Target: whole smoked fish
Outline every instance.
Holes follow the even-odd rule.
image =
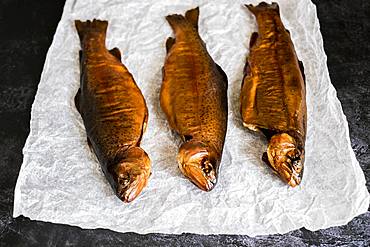
[[[147,184],[151,171],[150,159],[147,154],[139,145],[147,124],[148,114],[146,103],[141,92],[127,68],[121,62],[121,54],[117,47],[108,51],[105,46],[106,33],[108,21],[95,20],[83,22],[76,20],[75,24],[81,43],[82,50],[80,54],[81,84],[75,98],[75,104],[82,117],[86,130],[88,142],[95,153],[105,175],[116,194],[123,202],[130,202],[135,199]]]
[[[263,154],[262,158],[272,169],[278,175],[293,188],[301,182],[304,162],[307,114],[306,108],[304,72],[302,63],[298,60],[289,33],[285,28],[280,18],[278,3],[269,4],[262,2],[257,6],[245,5],[255,15],[258,25],[258,33],[253,33],[250,42],[250,53],[245,68],[245,76],[243,80],[240,99],[241,103],[241,113],[244,126],[252,130],[263,132],[268,140],[267,152]]]
[[[227,77],[221,68],[216,64],[208,53],[205,45],[198,33],[198,25],[199,7],[186,12],[185,16],[174,14],[166,17],[175,34],[175,39],[171,37],[166,41],[167,54],[163,72],[163,80],[160,97],[161,107],[166,115],[170,126],[174,130],[182,137],[183,143],[179,150],[177,159],[181,172],[191,181],[202,190],[209,191],[213,189],[217,181],[227,126]]]

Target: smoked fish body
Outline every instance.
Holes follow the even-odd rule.
[[[198,25],[199,7],[186,12],[185,16],[179,15],[170,15],[166,17],[175,34],[175,39],[170,37],[166,42],[167,54],[163,72],[163,80],[160,97],[161,107],[167,117],[170,127],[178,133],[184,141],[179,150],[178,157],[179,168],[186,177],[201,189],[205,191],[210,191],[216,185],[226,132],[227,124],[227,77],[221,68],[216,64],[208,53],[205,45],[198,33]]]
[[[130,202],[135,199],[146,185],[151,172],[150,159],[144,150],[140,148],[140,142],[146,126],[148,117],[148,112],[145,100],[133,77],[127,69],[121,62],[121,54],[117,47],[108,51],[105,46],[106,33],[108,21],[95,20],[83,22],[77,20],[75,23],[81,43],[80,62],[81,78],[80,88],[75,98],[75,104],[82,117],[86,130],[88,142],[97,157],[107,179],[118,197],[125,202]]]
[[[299,184],[303,175],[304,149],[306,134],[306,125],[307,119],[305,81],[302,63],[297,58],[289,32],[285,28],[280,18],[279,7],[276,3],[268,4],[263,2],[256,6],[245,5],[255,15],[258,25],[258,33],[253,33],[250,42],[250,53],[245,68],[245,74],[242,85],[240,98],[242,119],[244,126],[252,130],[262,131],[266,136],[269,142],[267,151],[263,156],[263,160],[286,182],[293,187]]]

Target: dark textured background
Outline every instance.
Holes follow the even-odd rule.
[[[370,212],[357,217],[345,226],[331,228],[314,232],[309,231],[303,228],[284,235],[274,235],[251,238],[247,236],[229,235],[214,235],[206,236],[190,234],[174,235],[153,234],[143,235],[132,233],[118,233],[107,230],[83,230],[77,227],[33,221],[24,217],[12,218],[14,188],[22,161],[22,149],[29,132],[30,111],[39,80],[47,50],[50,45],[63,9],[64,1],[0,0],[0,155],[0,246],[107,246],[160,246],[164,245],[179,246],[217,246],[222,245],[237,246],[241,245],[254,246],[268,246],[272,245],[291,246],[311,245],[338,246],[370,246]],[[349,123],[352,146],[365,173],[368,189],[370,184],[370,44],[370,0],[313,0],[317,7],[331,79],[336,89]]]

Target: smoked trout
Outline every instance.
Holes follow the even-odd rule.
[[[177,160],[181,171],[186,177],[202,190],[209,191],[213,189],[217,181],[227,126],[227,77],[221,67],[216,64],[208,53],[205,45],[198,33],[198,27],[199,7],[186,12],[185,16],[174,14],[166,17],[175,34],[175,38],[169,37],[166,43],[167,53],[165,64],[163,68],[163,81],[160,96],[161,107],[167,117],[170,127],[181,136],[183,143],[179,149]]]
[[[242,117],[244,126],[252,130],[264,133],[268,140],[267,152],[263,154],[262,159],[279,176],[293,188],[300,183],[302,178],[304,162],[307,115],[305,93],[305,78],[302,64],[297,58],[289,33],[285,28],[280,18],[278,3],[267,4],[263,2],[256,6],[245,5],[255,15],[258,25],[258,33],[253,33],[250,42],[250,53],[245,68],[245,75],[242,83],[240,100]]]
[[[151,171],[150,159],[147,154],[139,145],[147,124],[148,112],[145,100],[133,77],[127,69],[121,62],[121,54],[117,47],[108,51],[105,46],[106,33],[108,21],[95,20],[83,22],[76,20],[75,24],[81,43],[82,51],[80,51],[80,87],[75,98],[75,104],[82,117],[86,130],[88,142],[97,157],[107,179],[118,197],[125,202],[130,202],[136,198],[147,184]]]

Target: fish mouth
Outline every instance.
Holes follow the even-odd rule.
[[[147,185],[150,174],[144,170],[139,169],[136,167],[134,167],[130,164],[124,163],[119,165],[124,167],[123,169],[121,168],[118,174],[116,182],[116,194],[123,202],[128,203],[133,201],[141,192],[146,185]]]
[[[131,202],[140,194],[143,189],[147,185],[149,178],[151,174],[151,169],[150,160],[147,154],[139,147],[135,147],[129,149],[125,154],[122,160],[111,170],[111,174],[113,177],[113,186],[115,190],[116,194],[123,202],[127,203]]]
[[[303,169],[304,149],[300,150],[297,146],[295,139],[291,136],[285,133],[277,134],[271,137],[268,146],[267,153],[264,153],[262,160],[269,165],[272,170],[284,181],[290,185],[291,187],[295,187],[301,183],[303,174]]]
[[[301,183],[302,177],[302,172],[303,168],[300,160],[296,161],[292,162],[294,163],[288,162],[284,162],[279,164],[275,164],[275,168],[273,168],[274,172],[278,174],[278,176],[292,187],[295,187]]]
[[[207,162],[201,163],[194,162],[184,163],[179,163],[179,167],[182,173],[192,182],[198,187],[203,190],[206,191],[211,191],[214,187],[217,182],[216,174],[215,171],[210,163],[206,161]]]
[[[207,192],[212,190],[215,186],[217,182],[217,163],[211,159],[209,153],[207,149],[203,143],[189,143],[189,142],[182,145],[179,152],[178,156],[178,160],[179,168],[184,175],[195,185],[202,190]]]

